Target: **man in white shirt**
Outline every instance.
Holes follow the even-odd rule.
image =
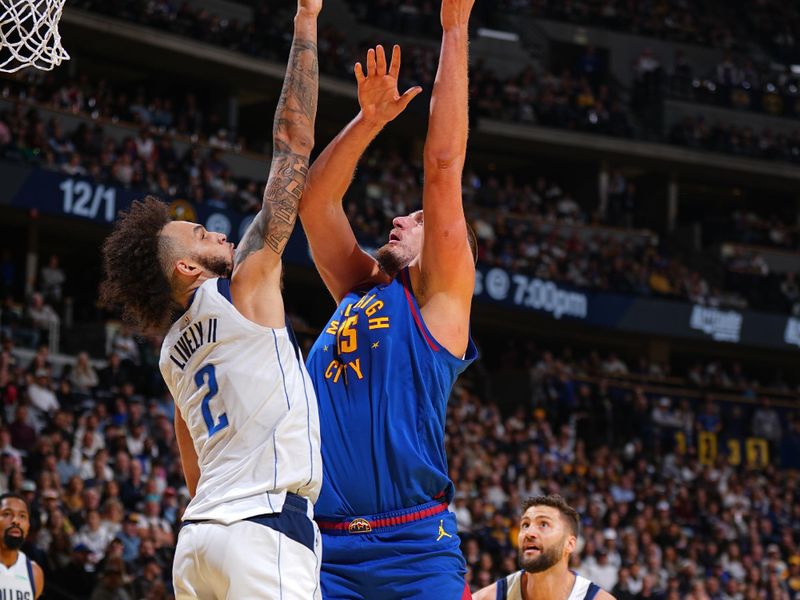
[[[36,371],[35,378],[28,384],[28,395],[35,412],[35,417],[38,425],[40,424],[44,416],[51,414],[61,407],[56,396],[50,385],[50,377],[47,369],[40,369]],[[36,427],[40,430],[40,425]]]

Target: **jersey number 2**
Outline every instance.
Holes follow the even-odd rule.
[[[208,430],[209,438],[222,429],[228,426],[228,419],[226,413],[221,413],[216,423],[215,422],[209,404],[219,391],[215,373],[215,368],[213,364],[207,364],[198,371],[195,376],[195,382],[198,387],[202,387],[207,382],[209,390],[202,399],[201,407],[204,420]]]

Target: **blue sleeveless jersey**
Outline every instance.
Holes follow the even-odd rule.
[[[323,466],[323,486],[315,508],[315,515],[336,518],[378,514],[425,503],[443,494],[449,500],[453,492],[453,485],[449,478],[444,446],[444,433],[447,401],[456,378],[478,355],[471,338],[464,360],[453,356],[435,340],[424,324],[405,268],[391,283],[376,286],[365,292],[351,292],[343,299],[308,355],[307,368],[318,395]]]

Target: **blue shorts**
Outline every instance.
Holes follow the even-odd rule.
[[[420,600],[434,598],[438,600],[462,600],[465,590],[466,564],[461,552],[455,516],[450,511],[445,510],[411,522],[375,528],[368,532],[330,531],[320,522],[323,550],[321,581],[323,600]],[[441,502],[433,502],[413,509],[365,517],[359,521],[374,522],[380,519],[394,519],[429,506],[438,506]]]

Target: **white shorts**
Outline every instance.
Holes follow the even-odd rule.
[[[320,584],[321,542],[319,531],[313,520],[292,503],[286,503],[281,514],[267,515],[225,525],[211,521],[184,524],[179,535],[174,558],[173,579],[176,600],[267,600],[321,600]]]

